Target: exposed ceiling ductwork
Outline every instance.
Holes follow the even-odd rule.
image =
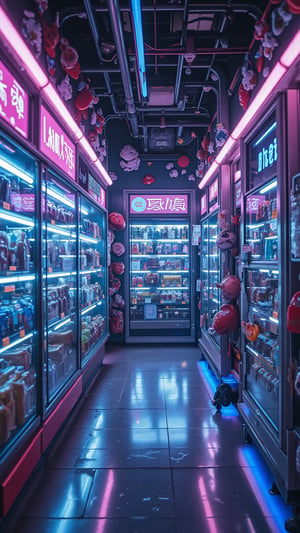
[[[128,132],[136,144],[140,153],[153,150],[154,128],[156,138],[167,136],[163,129],[172,130],[172,151],[180,137],[181,142],[189,143],[188,133],[201,139],[206,133],[208,128],[218,120],[228,124],[228,88],[234,80],[252,41],[254,24],[262,15],[268,4],[268,0],[250,3],[218,2],[204,3],[182,0],[177,3],[165,1],[147,0],[141,2],[141,10],[144,39],[143,46],[148,94],[146,99],[141,96],[138,57],[130,1],[116,0],[99,1],[93,0],[83,0],[71,8],[68,0],[52,0],[49,4],[60,13],[60,24],[63,32],[79,53],[83,73],[90,81],[99,98],[108,123],[113,117],[128,124]]]

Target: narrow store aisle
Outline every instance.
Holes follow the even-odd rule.
[[[280,496],[271,496],[268,491],[272,484],[272,478],[253,444],[244,444],[241,423],[235,407],[229,406],[218,413],[210,401],[218,383],[204,361],[199,363],[199,348],[191,346],[136,346],[108,346],[102,369],[95,383],[69,421],[66,429],[48,458],[47,463],[37,477],[22,504],[14,510],[14,519],[5,529],[6,533],[21,531],[25,533],[155,533],[280,533],[285,531],[284,520],[291,515],[291,508],[284,504]]]

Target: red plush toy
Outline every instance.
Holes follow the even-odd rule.
[[[237,307],[231,304],[223,304],[218,312],[214,315],[213,322],[213,330],[216,334],[220,335],[224,335],[229,334],[236,330],[239,326],[240,316],[239,311]]]
[[[254,32],[254,38],[257,40],[263,40],[265,33],[269,31],[269,27],[268,23],[264,20],[259,20],[258,22],[257,20],[254,26],[255,31]]]
[[[88,85],[86,85],[83,89],[79,91],[76,97],[75,101],[75,105],[78,110],[82,111],[88,109],[93,100],[93,95]]]
[[[113,273],[119,275],[123,274],[125,270],[125,266],[124,263],[120,262],[113,262],[110,267]]]
[[[61,39],[61,43],[60,47],[61,51],[61,55],[60,60],[62,67],[68,75],[74,79],[78,79],[81,71],[80,65],[78,59],[78,53],[74,48],[70,46],[67,39]]]
[[[250,97],[250,93],[245,88],[244,90],[243,84],[240,84],[238,93],[239,95],[239,101],[243,109],[245,110],[247,106]]]
[[[40,17],[41,21],[41,25],[43,34],[43,42],[45,49],[46,52],[50,58],[54,59],[55,57],[55,49],[59,42],[60,37],[58,28],[55,22],[52,22],[50,26],[48,26],[46,22],[42,16]]]
[[[110,229],[115,230],[121,230],[125,229],[126,225],[123,215],[117,212],[113,212],[109,214],[108,219]]]

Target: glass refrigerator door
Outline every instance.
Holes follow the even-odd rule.
[[[273,262],[278,260],[278,246],[277,223],[277,203],[276,199],[277,191],[277,182],[275,179],[247,197],[246,204],[246,242],[251,246],[251,261],[271,261]]]
[[[77,220],[75,204],[75,192],[48,170],[43,185],[43,273],[44,318],[45,356],[45,381],[46,403],[50,402],[52,398],[67,381],[77,368],[77,326],[76,322],[77,296]]]
[[[5,450],[7,444],[12,442],[25,425],[37,412],[37,371],[36,288],[37,274],[36,234],[37,219],[36,214],[37,162],[24,152],[4,135],[0,134],[0,332],[1,336],[0,351],[0,453]]]
[[[132,222],[130,226],[130,320],[132,328],[139,327],[138,321],[144,329],[148,328],[163,327],[169,330],[179,328],[186,329],[190,328],[190,282],[189,259],[189,227],[187,219],[179,222],[162,221],[154,222],[153,219],[147,223]]]
[[[107,292],[106,288],[107,282],[107,237],[106,218],[105,213],[98,209],[92,204],[81,196],[80,207],[80,308],[81,332],[81,353],[83,361],[87,360],[95,351],[107,333]]]
[[[202,283],[201,294],[201,315],[205,316],[202,320],[202,326],[206,329],[212,328],[213,323],[213,317],[220,308],[221,302],[220,289],[215,286],[220,280],[220,253],[216,243],[216,239],[219,231],[217,224],[218,213],[216,212],[208,217],[208,219],[202,223],[201,252],[201,279]],[[213,334],[212,339],[219,344],[219,336]]]
[[[272,423],[277,429],[279,422],[279,377],[280,373],[279,364],[279,352],[278,329],[279,325],[278,304],[278,271],[271,267],[270,269],[260,268],[249,268],[246,272],[246,286],[248,302],[248,312],[247,323],[245,327],[246,341],[246,368],[247,390]]]

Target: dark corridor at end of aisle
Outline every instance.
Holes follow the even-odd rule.
[[[254,444],[247,444],[243,439],[242,423],[234,406],[224,407],[219,413],[211,402],[218,382],[204,361],[199,360],[199,350],[196,346],[152,345],[107,345],[103,365],[95,381],[73,413],[43,466],[14,510],[12,519],[6,527],[6,533],[18,532],[27,533],[154,533],[281,533],[285,531],[284,522],[291,514],[291,507],[284,504],[280,495],[271,496],[272,477]]]

